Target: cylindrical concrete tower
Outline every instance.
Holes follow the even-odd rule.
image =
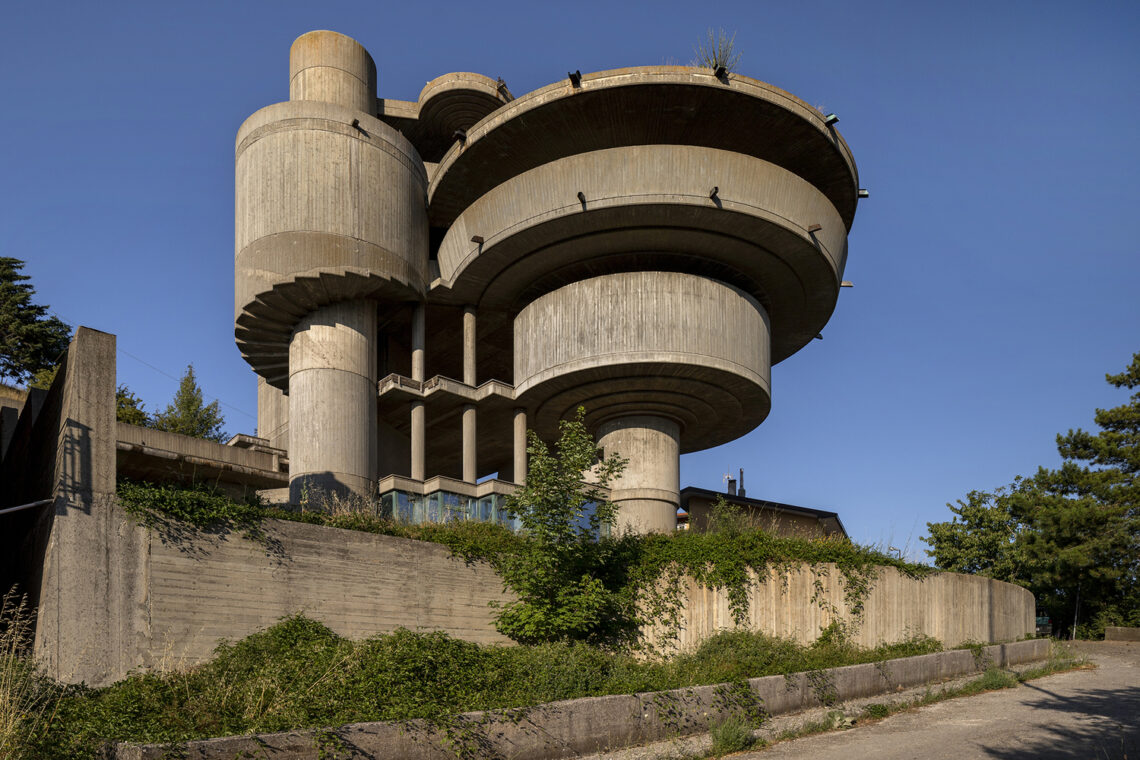
[[[481,497],[488,474],[519,481],[526,473],[526,429],[549,441],[580,406],[604,453],[624,456],[629,464],[611,488],[621,530],[671,531],[679,502],[679,455],[732,441],[762,423],[771,406],[770,367],[812,343],[835,309],[847,255],[847,237],[861,194],[854,160],[834,121],[787,92],[744,76],[691,67],[653,66],[575,75],[515,99],[503,81],[465,72],[430,80],[416,102],[376,99],[376,68],[364,48],[345,36],[321,31],[298,37],[290,56],[290,101],[260,110],[239,129],[237,145],[235,336],[244,356],[266,383],[258,398],[266,434],[289,445],[292,496],[298,498],[302,483],[366,492],[376,478],[395,473],[439,489]]]
[[[514,321],[516,394],[534,404],[533,423],[541,428],[573,414],[578,405],[584,407],[605,456],[617,454],[628,460],[625,471],[611,486],[611,498],[619,507],[618,527],[640,532],[673,530],[679,501],[679,456],[683,446],[704,448],[734,439],[763,420],[769,410],[770,332],[765,309],[744,291],[709,278],[678,272],[625,272],[577,281],[544,295],[526,306]]]
[[[426,173],[417,152],[401,134],[376,118],[376,68],[365,49],[349,37],[319,30],[296,39],[290,54],[290,101],[268,107],[252,115],[239,130],[236,149],[236,336],[244,357],[267,383],[287,393],[291,498],[300,499],[303,484],[327,490],[370,492],[377,475],[377,309],[425,298],[428,234],[425,205]]]

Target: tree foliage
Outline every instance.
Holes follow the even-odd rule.
[[[25,262],[16,258],[0,257],[0,376],[24,383],[39,371],[53,367],[68,345],[71,331],[70,326],[48,313],[47,307],[34,303],[35,288],[28,282],[30,278],[20,272]]]
[[[533,431],[528,432],[529,467],[525,485],[507,500],[507,511],[520,522],[524,539],[520,551],[500,558],[496,569],[519,600],[501,606],[495,623],[498,630],[521,644],[572,640],[611,645],[636,632],[633,596],[622,588],[621,579],[608,572],[618,539],[608,536],[617,508],[605,498],[603,489],[622,471],[626,461],[615,455],[599,461],[597,447],[584,422],[584,409],[579,408],[575,419],[560,422],[560,438],[552,453]]]
[[[151,426],[155,429],[221,442],[225,441],[226,435],[223,429],[224,419],[220,411],[219,402],[215,400],[206,405],[204,401],[203,393],[196,380],[192,365],[188,365],[187,370],[171,403],[164,409],[154,415]]]
[[[1034,476],[1016,480],[1009,490],[990,494],[971,492],[958,508],[950,507],[955,516],[950,523],[928,523],[930,554],[940,568],[965,572],[974,572],[1022,584],[1034,592],[1039,604],[1057,621],[1076,627],[1085,635],[1101,633],[1106,625],[1140,625],[1140,449],[1140,392],[1134,392],[1129,403],[1108,410],[1097,409],[1094,419],[1101,432],[1071,430],[1057,437],[1058,450],[1065,462],[1056,470],[1040,468]],[[1124,372],[1106,378],[1116,388],[1140,389],[1140,352]]]
[[[119,384],[116,390],[116,417],[117,421],[143,427],[150,427],[150,419],[144,408],[144,403],[124,384]]]

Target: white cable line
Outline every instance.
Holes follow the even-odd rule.
[[[127,356],[155,371],[177,382],[181,383],[181,378],[175,376],[163,370],[118,346],[118,341],[116,341],[116,346],[117,352]],[[257,419],[256,415],[220,399],[219,397],[214,396],[209,399],[217,402],[222,406],[237,412],[247,417],[256,421]],[[78,322],[69,319],[60,313],[49,307],[48,312],[59,318],[70,326],[78,326]]]

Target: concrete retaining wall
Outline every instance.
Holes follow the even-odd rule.
[[[1140,641],[1140,627],[1110,627],[1105,628],[1105,641]]]
[[[501,579],[486,565],[468,565],[442,546],[386,536],[271,519],[264,523],[265,541],[252,541],[235,534],[223,537],[196,533],[173,537],[159,530],[150,533],[144,568],[147,588],[148,647],[146,665],[180,666],[208,659],[220,639],[238,639],[270,626],[283,616],[300,612],[323,623],[342,636],[357,639],[403,627],[413,630],[444,630],[454,636],[481,643],[506,642],[493,628],[490,601],[504,599]]]
[[[325,624],[342,636],[357,639],[403,627],[413,630],[443,630],[454,636],[481,643],[508,642],[494,629],[490,602],[508,600],[498,576],[485,564],[466,564],[440,545],[287,521],[268,520],[263,541],[191,531],[175,533],[134,527],[130,544],[140,546],[136,585],[146,589],[132,626],[143,639],[135,666],[179,667],[207,660],[220,639],[238,639],[272,625],[283,616],[300,612]],[[951,646],[967,639],[984,642],[1019,638],[1033,632],[1033,595],[1017,587],[972,576],[939,574],[918,582],[884,568],[865,602],[865,613],[854,629],[856,641],[865,646],[897,641],[912,633],[926,633]],[[828,565],[799,568],[754,587],[748,625],[759,630],[809,643],[837,615],[851,619],[837,568]],[[691,647],[718,630],[734,627],[724,594],[690,584],[679,646]]]
[[[753,585],[745,627],[809,644],[821,630],[837,618],[855,623],[851,629],[855,643],[866,647],[895,642],[911,634],[924,634],[939,639],[945,646],[955,646],[964,641],[990,642],[1017,639],[1035,633],[1035,602],[1031,592],[1015,585],[977,576],[940,572],[920,580],[907,577],[892,568],[879,568],[871,590],[864,601],[862,616],[853,616],[852,601],[847,598],[843,575],[833,563],[813,566],[796,566],[787,572],[774,571],[770,577]],[[681,615],[682,627],[676,646],[682,649],[692,647],[718,630],[736,627],[725,591],[706,589],[690,581],[687,590],[687,603]]]
[[[4,515],[0,544],[5,587],[16,582],[38,610],[35,654],[50,675],[61,680],[101,685],[123,678],[132,668],[188,665],[207,659],[220,639],[238,639],[299,611],[322,622],[342,635],[356,639],[404,626],[412,630],[440,630],[481,644],[505,640],[494,630],[489,602],[505,599],[500,579],[485,565],[468,565],[437,545],[290,522],[267,521],[263,542],[184,529],[147,531],[122,510],[115,500],[117,433],[128,427],[115,424],[115,337],[80,327],[54,383],[37,408],[23,410],[3,464],[2,507],[36,503],[40,506]],[[867,646],[896,641],[911,633],[926,633],[952,646],[965,639],[988,641],[1015,639],[1034,631],[1034,598],[1024,589],[978,577],[940,574],[919,582],[884,569],[874,583],[855,633],[856,642]],[[797,568],[755,586],[747,626],[808,643],[836,617],[852,618],[839,570],[827,565]],[[725,593],[689,585],[679,646],[688,647],[733,624]],[[211,443],[215,460],[238,453]]]
[[[466,713],[453,723],[453,740],[458,736],[474,757],[530,760],[571,757],[707,731],[710,724],[733,709],[724,684],[660,692],[587,698],[546,704],[530,709]],[[1000,667],[1047,658],[1051,643],[1043,639],[985,647],[979,658],[968,649],[786,676],[773,676],[748,680],[749,687],[768,715],[786,714],[830,703],[877,695],[969,674],[991,665]],[[189,742],[179,748],[186,760],[228,760],[235,757],[272,757],[276,760],[315,760],[322,756],[317,740],[322,737],[327,747],[339,744],[355,758],[406,758],[410,760],[433,760],[456,757],[456,753],[444,747],[449,740],[445,733],[420,721],[354,724],[336,730],[337,744],[329,743],[328,732],[299,731],[250,737],[235,737]],[[123,745],[115,753],[116,760],[160,760],[169,749],[159,745]]]

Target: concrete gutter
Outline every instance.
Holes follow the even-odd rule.
[[[707,731],[710,723],[734,709],[734,692],[723,684],[649,693],[582,698],[517,709],[467,713],[453,718],[449,726],[434,726],[420,720],[353,724],[334,730],[307,730],[273,734],[192,741],[178,747],[178,757],[188,760],[230,760],[235,757],[266,757],[275,760],[317,760],[324,757],[371,759],[400,757],[412,760],[435,760],[459,757],[529,760],[572,757]],[[780,715],[842,701],[888,693],[969,674],[992,666],[1003,667],[1048,658],[1052,642],[1038,639],[984,647],[978,657],[973,650],[958,650],[814,672],[749,679],[750,689],[769,715]],[[117,760],[160,760],[170,755],[169,745],[118,744],[113,756]]]

